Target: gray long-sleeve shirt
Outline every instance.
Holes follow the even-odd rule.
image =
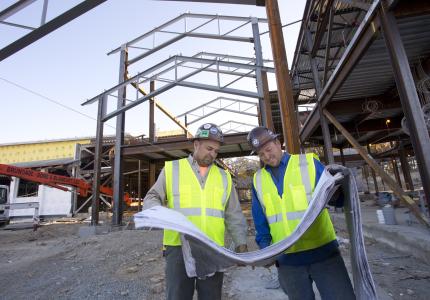
[[[226,228],[231,235],[236,246],[241,245],[246,245],[247,225],[238,200],[238,196],[234,185],[232,185],[232,189],[225,209],[225,224]],[[163,168],[157,180],[146,195],[143,201],[144,202],[143,209],[147,209],[154,206],[166,204],[166,189],[165,170]],[[189,161],[193,171],[199,182],[202,188],[204,187],[210,168],[215,165],[210,165],[204,177],[200,174],[198,165],[191,155],[187,159]]]

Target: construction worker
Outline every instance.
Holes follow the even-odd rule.
[[[144,209],[166,203],[168,207],[182,213],[209,237],[220,246],[224,246],[225,226],[234,240],[236,252],[247,252],[246,241],[247,225],[238,200],[238,196],[234,186],[229,172],[219,167],[214,163],[223,140],[223,134],[219,127],[211,123],[206,123],[199,127],[193,140],[194,152],[187,158],[166,162],[155,184],[149,191],[144,199]],[[166,298],[170,300],[177,299],[192,300],[195,288],[197,289],[198,299],[221,299],[223,279],[223,273],[219,272],[205,279],[189,278],[186,274],[179,233],[171,230],[165,230],[163,241],[165,248],[166,270]]]
[[[324,168],[317,158],[315,154],[293,155],[283,152],[277,135],[265,127],[256,127],[247,135],[248,143],[259,157],[263,166],[255,173],[252,191],[252,213],[256,230],[256,242],[261,249],[287,238],[295,229],[307,208],[313,191]],[[312,285],[314,281],[323,299],[356,299],[353,290],[343,259],[340,254],[334,228],[330,219],[327,209],[324,209],[310,228],[299,240],[277,259],[278,277],[281,287],[290,300],[301,299],[299,300],[315,299]]]

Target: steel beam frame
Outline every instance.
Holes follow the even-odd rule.
[[[104,115],[106,112],[106,96],[99,98],[98,108],[97,123],[96,136],[94,156],[94,168],[93,185],[92,202],[91,221],[91,225],[95,226],[98,225],[99,219],[99,215],[100,191],[101,165],[101,161],[103,142],[103,128],[104,124],[102,120]],[[74,213],[76,213],[80,210],[78,210]]]
[[[382,4],[379,10],[379,15],[383,31],[384,39],[386,43],[393,69],[396,83],[403,109],[410,132],[410,136],[416,157],[419,162],[418,167],[421,178],[424,191],[427,199],[427,203],[430,208],[430,157],[428,154],[430,147],[430,138],[424,118],[411,71],[408,59],[400,34],[397,23],[393,14],[389,9],[387,1],[382,0]]]
[[[143,35],[109,53],[110,54],[121,51],[119,77],[119,82],[116,86],[85,102],[81,105],[86,105],[102,99],[104,104],[111,94],[117,92],[117,107],[113,112],[99,114],[98,124],[103,124],[113,117],[117,118],[115,149],[115,159],[113,169],[113,187],[114,191],[113,198],[113,212],[112,225],[122,225],[122,197],[123,193],[122,174],[122,159],[124,147],[124,123],[126,111],[150,99],[154,100],[153,106],[159,106],[153,97],[176,86],[182,86],[243,96],[263,99],[264,95],[262,80],[262,72],[274,72],[273,68],[264,66],[264,62],[261,51],[260,38],[258,22],[267,22],[263,19],[221,16],[184,14]],[[254,43],[256,54],[256,60],[237,56],[218,55],[211,53],[201,53],[201,57],[188,57],[179,55],[171,57],[129,79],[127,75],[127,67],[131,64],[160,49],[173,43],[186,36],[192,36],[202,38],[207,38]],[[152,48],[141,48],[134,44],[156,32],[165,32],[164,28],[185,17],[200,17],[208,19],[204,23],[190,30],[185,27],[185,33],[169,32],[178,35],[169,41]],[[211,22],[216,19],[246,21],[234,29],[222,34],[205,34],[194,31]],[[202,72],[214,72],[216,67],[217,75],[224,74],[237,76],[236,79],[223,86],[210,85],[205,83],[190,82],[186,80]],[[253,92],[227,87],[245,77],[257,78],[257,92]],[[239,37],[229,35],[235,30],[248,24],[252,23],[253,37]],[[188,67],[186,63],[200,64],[201,68],[192,71],[178,78],[178,67]],[[165,85],[155,88],[151,83],[151,91],[147,95],[139,85],[148,81],[157,81],[166,83]],[[135,100],[126,100],[126,90],[129,85],[133,86],[137,91]],[[132,48],[148,50],[144,53],[131,59],[128,56],[128,49]],[[100,174],[100,165],[101,161],[100,154],[94,164],[95,175]],[[174,72],[174,79],[165,79],[160,76],[171,71]],[[102,131],[97,131],[97,142],[101,144],[102,136]],[[94,219],[94,225],[98,223],[98,205],[93,213],[97,215]],[[168,150],[158,145],[152,145],[159,151]],[[244,61],[248,63],[225,61],[226,59]],[[226,71],[221,68],[234,68],[234,71]],[[204,55],[213,57],[213,59],[202,58]],[[100,176],[94,179],[99,184]],[[247,70],[247,72],[238,72],[238,70]],[[144,96],[139,98],[139,92]],[[93,203],[100,203],[93,199]]]
[[[175,117],[178,118],[185,117],[187,121],[187,125],[190,125],[218,112],[223,111],[231,112],[251,116],[257,117],[258,115],[256,113],[252,113],[246,112],[250,109],[257,106],[257,103],[243,100],[225,97],[217,97],[217,98],[196,107]],[[227,108],[237,104],[239,104],[239,109],[237,110]],[[246,109],[241,109],[240,104],[243,104],[247,105]],[[205,107],[212,109],[210,112],[205,112]],[[223,105],[222,101],[230,101],[230,103]],[[201,109],[202,110],[201,114],[193,113]],[[217,104],[217,107],[208,106],[211,104]],[[190,116],[196,117],[198,118],[190,120]]]
[[[123,201],[124,190],[123,181],[122,146],[124,143],[125,117],[125,113],[121,113],[116,116],[116,123],[115,156],[113,170],[113,202],[114,206],[112,218],[112,224],[119,227],[122,223]],[[119,83],[124,82],[127,78],[127,69],[128,51],[127,47],[123,45],[120,56],[119,73]],[[126,104],[126,87],[122,87],[118,90],[117,109],[123,108]]]
[[[322,129],[324,144],[323,151],[324,149],[324,157],[326,164],[334,164],[334,158],[332,145],[330,133],[327,121],[321,110],[321,106],[319,106],[319,112],[321,117],[320,120],[320,125]],[[312,54],[311,49],[313,49],[312,39],[309,30],[305,31],[306,39],[306,43],[307,45],[312,72],[314,84],[315,86],[316,98],[319,98],[322,90],[316,60]],[[327,8],[327,9],[331,10],[331,8]],[[330,3],[333,1],[329,1]]]
[[[415,203],[402,189],[377,163],[370,155],[354,138],[335,118],[332,114],[325,109],[323,111],[324,114],[329,120],[344,136],[353,147],[357,150],[360,155],[377,174],[382,178],[383,182],[387,184],[393,191],[393,192],[399,199],[403,201],[420,222],[430,228],[430,223],[427,217],[423,214],[421,212]]]
[[[36,41],[83,14],[92,9],[105,2],[107,0],[86,0],[58,16],[34,30],[22,37],[8,45],[0,50],[0,61],[1,61],[12,55],[22,49]],[[3,15],[7,15],[6,13]]]
[[[363,53],[378,34],[377,30],[380,25],[378,19],[375,19],[380,2],[380,0],[375,0],[364,18],[344,53],[340,61],[337,65],[323,89],[317,101],[317,106],[321,105],[323,109],[336,92],[352,70],[354,66],[358,61]],[[303,142],[311,135],[319,121],[320,115],[318,107],[315,107],[306,121],[300,132],[300,138]]]

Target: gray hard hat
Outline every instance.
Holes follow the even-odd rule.
[[[259,151],[263,146],[269,142],[277,139],[279,135],[272,132],[272,131],[265,127],[261,126],[257,127],[256,127],[250,131],[247,137],[247,140],[252,149],[251,155]]]
[[[223,135],[223,134],[220,128],[216,125],[212,123],[205,123],[198,128],[193,140],[197,140],[201,139],[212,140],[222,143],[224,142]]]

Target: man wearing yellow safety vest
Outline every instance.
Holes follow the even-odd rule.
[[[315,154],[293,155],[283,152],[277,134],[264,127],[256,127],[249,134],[247,139],[254,152],[257,153],[264,166],[255,173],[252,192],[252,213],[256,230],[256,242],[261,249],[285,239],[292,233],[300,221],[306,210],[314,189],[324,168]],[[301,299],[299,300],[315,299],[312,285],[314,281],[323,299],[355,299],[353,289],[344,263],[339,251],[335,232],[328,211],[324,209],[310,228],[296,243],[277,259],[276,263],[280,285],[290,300]]]
[[[229,231],[236,246],[236,252],[243,252],[247,251],[246,241],[247,225],[238,200],[238,196],[229,173],[213,163],[223,142],[223,133],[217,126],[211,123],[206,123],[199,127],[193,140],[194,152],[187,158],[166,162],[155,184],[149,191],[144,199],[144,209],[162,204],[183,214],[220,246],[224,246],[224,237],[225,227]],[[171,230],[165,230],[163,241],[165,247],[166,269],[166,299],[192,300],[195,288],[197,289],[198,299],[221,299],[223,279],[223,273],[219,272],[205,279],[189,278],[186,274],[179,233]]]

